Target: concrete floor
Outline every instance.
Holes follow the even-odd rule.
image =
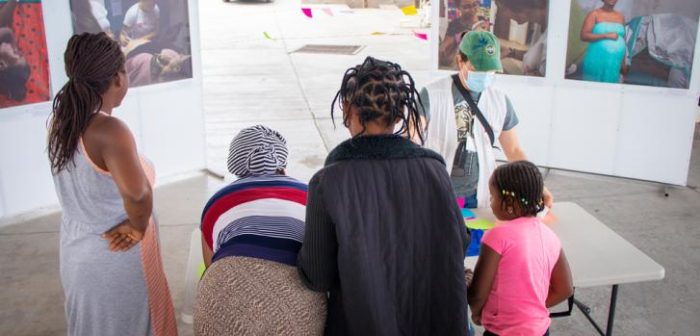
[[[620,290],[615,330],[617,335],[697,335],[700,325],[697,314],[700,309],[700,286],[696,280],[700,277],[700,214],[696,211],[700,201],[700,194],[697,190],[700,180],[700,130],[696,132],[689,188],[671,188],[669,197],[664,197],[662,188],[655,184],[619,179],[553,171],[547,176],[546,183],[559,201],[575,201],[666,268],[666,277],[663,281],[623,285]],[[62,302],[63,296],[58,276],[58,225],[61,214],[55,214],[0,229],[0,284],[0,335],[65,335],[65,325]],[[219,179],[202,174],[186,180],[157,188],[155,201],[160,220],[164,263],[177,312],[181,311],[184,291],[184,277],[190,233],[197,225],[201,210],[209,195],[225,183]],[[553,320],[552,334],[569,335],[593,335],[593,330],[580,312],[575,311],[572,317]],[[577,289],[577,297],[590,305],[598,321],[605,321],[609,288]],[[180,335],[192,335],[191,326],[179,322]]]
[[[407,19],[395,10],[364,10],[351,13],[341,7],[334,7],[335,17],[315,12],[313,21],[300,14],[298,1],[279,0],[275,3],[200,1],[203,50],[205,103],[209,165],[216,174],[223,175],[226,149],[231,137],[237,130],[255,123],[263,123],[278,129],[288,138],[291,148],[290,175],[306,180],[320,167],[329,149],[348,136],[343,128],[334,129],[328,114],[328,108],[344,70],[350,65],[359,63],[368,54],[395,60],[411,71],[420,87],[428,77],[428,44],[412,36],[415,19]],[[700,203],[700,132],[696,131],[688,188],[670,188],[670,197],[664,197],[662,186],[650,183],[556,171],[549,172],[546,182],[558,201],[572,201],[579,204],[666,268],[666,278],[662,281],[621,286],[615,328],[616,335],[699,335],[700,285],[697,281],[700,270],[700,214],[696,211]],[[58,274],[58,226],[60,214],[51,215],[0,228],[0,331],[0,335],[65,335],[62,292]],[[190,234],[197,226],[201,210],[208,197],[224,183],[221,179],[201,174],[157,188],[155,202],[160,221],[164,263],[176,309],[182,308],[186,264]],[[366,46],[357,56],[316,55],[288,53],[307,43],[360,44]],[[593,335],[594,331],[580,312],[575,311],[572,317],[553,320],[552,333],[562,335]],[[597,320],[606,321],[609,288],[577,289],[577,298],[589,304]],[[192,335],[192,326],[179,322],[180,335]],[[268,32],[275,40],[263,39],[263,32]],[[371,32],[382,32],[394,35],[372,36]]]
[[[624,285],[620,287],[615,330],[616,335],[698,335],[700,324],[696,314],[700,309],[700,286],[697,281],[700,276],[700,215],[697,211],[700,200],[700,194],[697,189],[700,184],[700,129],[696,132],[690,180],[692,188],[670,188],[670,197],[664,197],[662,186],[643,182],[555,171],[550,172],[545,181],[559,201],[572,201],[579,204],[666,268],[666,277],[663,281]],[[55,214],[0,229],[0,284],[0,335],[61,335],[66,333],[63,311],[63,297],[58,274],[58,225],[61,214]],[[157,188],[155,201],[160,220],[164,264],[177,312],[181,311],[184,293],[185,270],[191,231],[197,227],[201,209],[209,196],[225,183],[221,179],[202,174],[185,180]],[[553,320],[552,334],[567,335],[593,335],[594,331],[579,311],[575,311],[572,317]],[[605,321],[610,288],[577,289],[577,298],[590,305],[598,321]],[[179,322],[180,335],[192,335],[191,326]]]

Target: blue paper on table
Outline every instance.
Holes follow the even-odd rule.
[[[476,218],[476,216],[471,210],[466,208],[463,208],[461,209],[462,213],[464,219],[472,219]]]
[[[478,256],[480,251],[481,241],[485,230],[475,229],[470,229],[471,238],[470,243],[465,254],[466,257],[474,256]]]

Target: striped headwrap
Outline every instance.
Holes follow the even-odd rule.
[[[288,155],[288,151],[284,137],[276,131],[262,125],[257,125],[242,130],[231,142],[228,159],[228,171],[239,177],[260,176],[274,174],[279,170],[286,168]]]

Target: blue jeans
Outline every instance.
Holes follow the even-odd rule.
[[[477,208],[478,203],[477,199],[476,194],[463,198],[465,199],[464,208],[471,209]],[[474,326],[471,321],[472,320],[468,319],[468,336],[475,336],[475,331]],[[467,254],[465,250],[465,257],[466,255]]]
[[[465,257],[470,256],[474,256],[478,255],[482,234],[483,236],[483,231],[479,230],[471,230],[470,234],[471,236],[471,240],[467,249],[465,252]],[[472,209],[477,208],[478,204],[477,197],[476,193],[471,195],[464,198],[464,208],[468,209]]]

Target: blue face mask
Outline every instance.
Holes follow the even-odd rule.
[[[494,81],[495,77],[495,73],[491,72],[479,72],[469,71],[466,81],[466,84],[469,89],[476,92],[482,92],[492,85]]]

